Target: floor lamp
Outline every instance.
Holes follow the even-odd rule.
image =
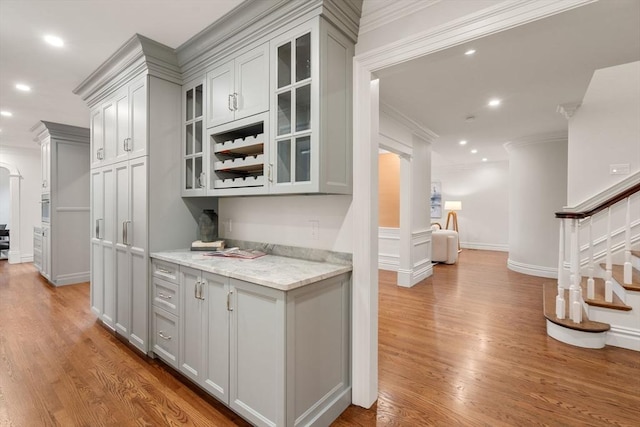
[[[458,252],[461,252],[460,239],[457,217],[457,211],[460,211],[462,209],[462,205],[461,201],[445,201],[444,209],[449,211],[447,215],[447,219],[445,229],[449,229],[449,223],[452,222],[452,226],[454,231],[458,232]]]

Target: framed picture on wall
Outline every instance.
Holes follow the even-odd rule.
[[[431,187],[430,204],[431,208],[430,210],[431,214],[431,218],[442,218],[442,197],[441,182],[437,181],[431,182]]]

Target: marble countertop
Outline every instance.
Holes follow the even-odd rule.
[[[342,265],[271,255],[267,255],[253,259],[208,256],[203,252],[186,250],[179,250],[150,253],[151,258],[173,263],[228,277],[234,278],[280,290],[287,291],[348,272],[352,270],[351,265]]]

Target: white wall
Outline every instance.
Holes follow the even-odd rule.
[[[522,273],[545,277],[557,277],[559,237],[559,223],[554,214],[562,209],[566,204],[567,160],[567,132],[559,132],[554,134],[536,135],[508,144],[510,172],[509,203],[509,268]]]
[[[10,192],[9,171],[4,168],[0,168],[0,224],[7,224],[7,228],[10,228]]]
[[[29,142],[34,148],[24,148],[9,146],[0,146],[0,161],[13,166],[18,169],[22,177],[20,183],[20,206],[19,210],[20,214],[20,259],[24,262],[28,262],[32,260],[33,254],[33,227],[40,225],[41,207],[40,209],[41,193],[41,174],[40,151],[38,144]]]
[[[575,206],[623,179],[629,175],[611,175],[609,169],[611,164],[628,164],[630,174],[640,170],[640,61],[595,71],[581,106],[569,122],[568,171],[567,201],[569,206]]]
[[[444,209],[444,202],[448,200],[462,200],[462,210],[458,212],[458,218],[461,246],[468,248],[507,251],[509,239],[509,162],[490,162],[467,165],[439,165],[434,161],[432,177],[432,181],[440,181],[442,185],[442,197],[443,205],[442,218],[432,218],[431,222],[438,222],[445,228],[447,213]]]
[[[261,242],[351,253],[352,248],[351,218],[350,213],[352,196],[332,195],[309,195],[307,196],[283,196],[220,198],[218,208],[220,235],[224,238]],[[313,221],[317,221],[317,232],[313,232],[316,225]],[[231,219],[231,230],[227,224]]]

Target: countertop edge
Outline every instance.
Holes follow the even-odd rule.
[[[352,265],[342,265],[323,262],[303,260],[295,258],[290,258],[293,263],[298,262],[320,264],[336,267],[329,271],[318,274],[311,275],[289,283],[280,283],[270,280],[262,278],[254,274],[246,274],[243,270],[239,262],[235,269],[222,268],[217,266],[212,266],[197,262],[197,260],[186,260],[176,256],[172,256],[170,252],[165,251],[150,253],[149,258],[157,260],[167,262],[231,278],[249,282],[274,289],[285,291],[290,291],[314,283],[350,272],[352,269]],[[246,260],[227,258],[222,258],[222,260],[233,263],[233,261],[246,261]],[[175,251],[175,255],[190,253],[186,250],[184,251]],[[288,258],[281,256],[267,255],[268,257],[283,258]]]

